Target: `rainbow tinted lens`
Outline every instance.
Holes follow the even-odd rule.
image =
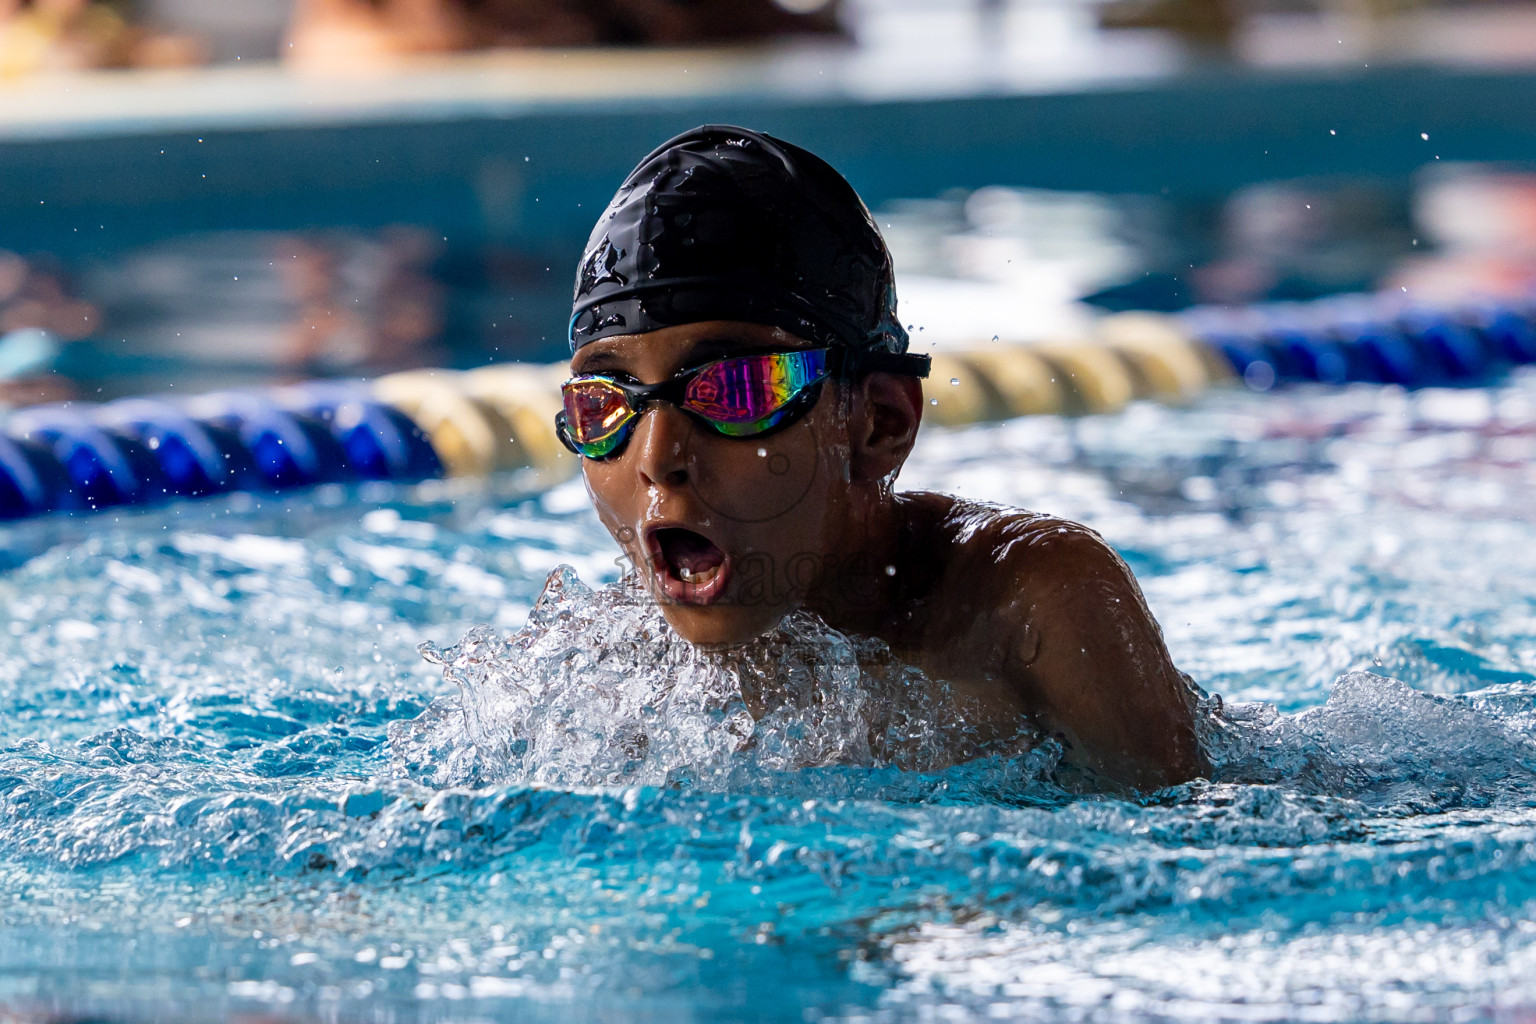
[[[601,377],[581,377],[567,382],[562,389],[565,412],[565,428],[573,445],[581,455],[590,458],[601,458],[611,453],[627,439],[631,422],[638,413],[631,407],[628,394],[610,379]]]
[[[788,424],[810,406],[811,388],[827,376],[828,349],[817,349],[744,356],[714,362],[683,372],[670,380],[654,385],[633,384],[598,374],[574,378],[563,385],[564,413],[557,426],[565,442],[582,456],[599,460],[613,454],[627,441],[635,420],[646,404],[658,398],[671,401],[716,432],[729,437],[751,437]]]
[[[790,405],[804,390],[826,376],[826,350],[805,350],[726,359],[701,367],[686,387],[683,408],[707,420],[718,433],[733,437],[753,436],[772,429],[795,411]]]

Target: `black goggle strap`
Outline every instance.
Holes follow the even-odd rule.
[[[929,376],[931,368],[931,356],[925,354],[907,353],[894,353],[879,349],[845,349],[834,350],[829,364],[837,375],[844,379],[854,379],[871,372],[885,372],[924,379]]]
[[[557,438],[567,449],[576,454],[581,454],[569,433],[569,427],[565,411],[561,410],[554,416],[554,427]]]

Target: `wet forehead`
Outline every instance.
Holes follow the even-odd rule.
[[[610,337],[584,345],[571,359],[571,371],[576,374],[622,372],[646,382],[660,381],[684,369],[714,359],[755,352],[774,351],[811,347],[810,343],[779,328],[735,321],[711,321],[666,328],[642,334]]]

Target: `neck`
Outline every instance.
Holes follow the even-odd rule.
[[[807,595],[806,606],[839,632],[866,634],[890,640],[903,622],[899,605],[910,554],[902,540],[908,528],[908,503],[884,486],[873,486],[857,491],[842,528],[835,562],[814,591]]]

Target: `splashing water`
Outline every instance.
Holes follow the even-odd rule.
[[[553,571],[523,630],[507,641],[478,628],[448,651],[424,643],[423,654],[460,688],[459,698],[440,699],[417,720],[392,731],[396,756],[412,774],[433,785],[531,782],[552,785],[682,785],[739,789],[765,774],[844,764],[930,771],[986,756],[1002,759],[1029,754],[1042,739],[1026,727],[1003,741],[982,739],[969,726],[965,700],[896,659],[879,640],[846,638],[810,614],[796,613],[752,643],[717,652],[696,647],[676,636],[634,575],[594,593],[567,566]],[[1036,751],[1030,765],[1053,763],[1059,751],[1050,743]]]
[[[1068,796],[1051,778],[1062,750],[1027,727],[1004,743],[983,742],[967,724],[967,707],[945,687],[895,659],[880,641],[845,638],[812,615],[796,613],[754,643],[720,652],[694,647],[674,634],[634,576],[595,592],[563,565],[551,574],[523,629],[507,640],[481,627],[447,650],[423,643],[422,651],[460,690],[390,730],[395,761],[409,776],[429,785],[672,786],[743,792],[767,775],[837,767],[929,772],[980,762],[1014,764],[1012,800],[1060,803]],[[1283,788],[1285,793],[1343,800],[1349,808],[1404,815],[1501,804],[1536,805],[1536,683],[1507,684],[1452,697],[1422,693],[1393,678],[1353,671],[1338,678],[1323,705],[1290,716],[1263,702],[1227,703],[1218,696],[1203,699],[1197,717],[1214,784]],[[794,787],[793,778],[778,777],[775,792]]]
[[[1520,1021],[1536,1012],[1536,392],[1536,375],[1491,389],[1408,395],[1390,388],[1211,394],[1185,410],[1144,407],[1078,422],[1041,418],[924,436],[903,482],[1067,514],[1100,529],[1134,566],[1178,662],[1212,692],[1201,719],[1214,777],[1135,800],[1066,794],[1054,781],[1055,747],[1025,733],[999,742],[964,730],[965,706],[876,646],[801,616],[734,656],[690,649],[614,570],[614,550],[576,488],[505,500],[437,485],[209,503],[3,531],[14,565],[0,579],[8,620],[0,635],[0,1014],[27,1019],[355,1021],[753,1020]]]

